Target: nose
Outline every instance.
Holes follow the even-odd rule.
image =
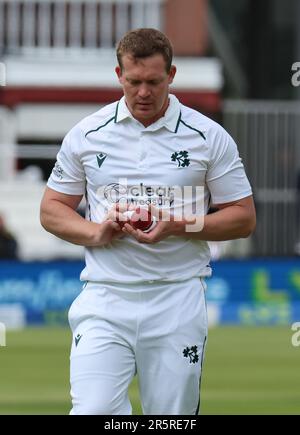
[[[148,87],[146,86],[148,85],[141,85],[139,89],[138,95],[142,98],[146,98],[150,96],[150,91]]]

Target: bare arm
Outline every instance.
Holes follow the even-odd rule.
[[[204,217],[204,225],[202,230],[198,233],[190,233],[190,238],[211,241],[218,241],[231,240],[241,238],[247,238],[254,231],[256,224],[256,215],[253,197],[251,196],[235,202],[215,205],[217,211]]]
[[[133,235],[140,243],[155,243],[169,236],[174,235],[196,240],[217,241],[221,241],[248,237],[254,231],[256,223],[256,216],[253,197],[249,197],[230,203],[214,205],[219,210],[204,217],[202,229],[192,232],[187,230],[187,224],[192,226],[196,220],[182,221],[178,222],[172,220],[159,222],[153,230],[149,233],[144,233],[138,230],[134,230],[129,224],[126,224],[123,231]]]
[[[41,203],[40,216],[41,223],[45,230],[66,241],[83,246],[100,246],[109,243],[120,231],[119,225],[111,220],[107,220],[100,224],[88,221],[79,215],[76,210],[82,198],[82,195],[69,195],[57,192],[47,187]]]

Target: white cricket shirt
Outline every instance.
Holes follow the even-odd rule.
[[[174,191],[185,186],[203,186],[204,214],[209,209],[209,203],[220,204],[244,198],[251,195],[252,191],[234,141],[220,125],[196,111],[181,104],[174,95],[170,95],[170,103],[165,115],[146,129],[140,122],[133,118],[126,105],[124,97],[119,101],[109,105],[84,119],[67,134],[58,155],[56,164],[48,181],[48,187],[61,193],[78,195],[85,194],[87,202],[86,218],[94,222],[101,222],[107,210],[112,207],[113,203],[126,198],[136,205],[152,202],[154,206],[167,208],[174,206]],[[210,254],[207,242],[172,236],[154,245],[140,244],[133,237],[125,236],[104,247],[86,248],[86,266],[81,275],[81,280],[109,282],[139,282],[156,280],[171,281],[181,281],[192,277],[210,275]]]

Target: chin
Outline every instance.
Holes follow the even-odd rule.
[[[147,118],[151,118],[155,116],[155,113],[152,111],[143,110],[140,110],[136,111],[137,116],[141,116]]]

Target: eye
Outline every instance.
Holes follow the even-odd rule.
[[[129,82],[132,86],[136,86],[140,84],[141,82],[137,80],[128,80]]]

